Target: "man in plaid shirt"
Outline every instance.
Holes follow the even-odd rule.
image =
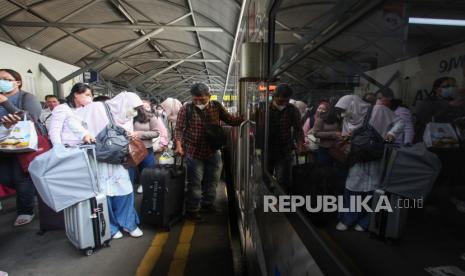
[[[273,95],[273,100],[270,107],[269,124],[269,145],[268,149],[269,155],[268,168],[269,172],[275,176],[280,184],[285,188],[289,187],[292,159],[292,150],[296,149],[298,155],[305,151],[303,146],[304,142],[304,138],[303,129],[301,125],[301,118],[299,110],[293,105],[289,103],[292,93],[292,89],[286,84],[280,84]]]
[[[204,118],[211,124],[220,125],[220,120],[231,126],[238,126],[244,120],[239,117],[235,117],[229,114],[219,102],[214,102],[210,101],[210,89],[205,83],[196,83],[191,87],[192,103],[185,104],[180,110],[177,119],[175,131],[176,153],[181,156],[186,155],[187,179],[186,216],[191,219],[199,221],[203,219],[199,214],[200,208],[207,210],[214,210],[213,205],[216,195],[216,188],[220,179],[222,167],[221,151],[212,149],[205,139]]]

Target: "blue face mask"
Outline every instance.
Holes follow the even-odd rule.
[[[453,98],[455,96],[455,92],[456,88],[454,87],[443,87],[445,88],[441,88],[441,96],[444,98]]]
[[[11,91],[14,87],[13,82],[6,80],[0,80],[0,93],[7,93]]]

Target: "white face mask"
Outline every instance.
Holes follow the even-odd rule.
[[[145,107],[144,109],[146,110],[144,111],[151,112],[151,108],[149,107]]]
[[[273,106],[275,107],[280,111],[282,111],[286,106],[285,105],[281,105],[275,104],[277,103],[273,101]]]
[[[206,104],[202,104],[204,105],[197,105],[195,106],[201,110],[203,110],[206,106]]]

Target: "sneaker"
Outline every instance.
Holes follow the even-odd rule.
[[[194,211],[196,212],[186,212],[186,216],[185,214],[186,219],[192,221],[196,222],[200,222],[204,221],[203,217],[200,215],[198,211]]]
[[[143,234],[143,233],[141,229],[137,227],[137,228],[130,232],[129,233],[131,237],[138,238],[144,235]]]
[[[119,239],[123,238],[123,235],[121,231],[118,231],[117,233],[113,235],[112,239]]]
[[[365,228],[364,228],[358,224],[354,227],[355,232],[356,231],[361,232],[365,232],[366,231]]]
[[[0,271],[0,276],[8,276],[8,273],[3,271]]]
[[[139,185],[137,189],[137,193],[140,194],[144,193],[143,192],[143,188],[142,185]]]
[[[336,229],[339,231],[346,231],[348,228],[348,226],[341,222],[338,222],[337,226],[336,224]]]

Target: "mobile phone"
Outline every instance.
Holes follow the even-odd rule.
[[[24,114],[25,112],[21,110],[16,112],[13,114],[21,118],[22,120],[24,118]]]

